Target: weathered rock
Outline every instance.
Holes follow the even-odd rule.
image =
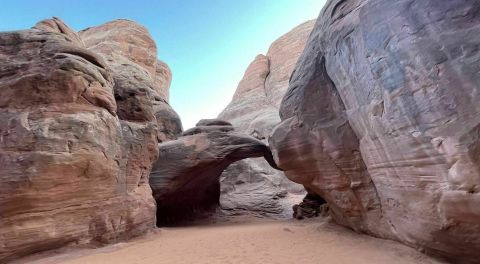
[[[222,174],[220,178],[221,190],[220,204],[223,213],[229,215],[251,215],[264,217],[281,218],[290,218],[292,214],[291,209],[293,204],[298,203],[304,197],[304,190],[303,186],[296,184],[292,184],[286,177],[282,178],[281,174],[277,177],[271,175],[279,175],[261,158],[250,158],[231,164]]]
[[[315,21],[308,21],[298,26],[272,43],[266,55],[258,55],[249,66],[246,71],[236,90],[231,102],[222,112],[218,118],[231,122],[238,130],[251,134],[256,134],[258,138],[266,138],[270,133],[273,127],[280,122],[278,111],[281,100],[287,89],[290,76],[294,69],[296,61],[302,52],[309,35],[314,25]]]
[[[167,65],[156,58],[157,54],[156,46],[146,28],[132,21],[122,19],[109,22],[100,26],[89,28],[81,31],[80,35],[88,48],[104,57],[113,72],[115,83],[114,91],[118,107],[117,111],[120,119],[126,121],[123,123],[134,122],[145,122],[150,124],[155,121],[158,127],[157,140],[164,141],[176,138],[182,131],[180,119],[173,109],[168,104],[168,90],[171,80],[171,73]]]
[[[212,132],[216,131],[227,132],[232,131],[234,130],[233,126],[225,126],[219,125],[215,125],[213,126],[197,126],[187,130],[182,133],[182,136],[194,135],[195,134]]]
[[[328,216],[328,206],[323,198],[313,193],[307,193],[307,194],[301,203],[297,204],[292,207],[293,211],[293,217],[299,220],[306,218],[310,218],[322,216]]]
[[[266,140],[275,125],[280,122],[279,113],[280,102],[288,87],[289,78],[309,36],[315,21],[309,21],[295,28],[272,43],[266,55],[258,55],[247,69],[239,85],[231,102],[218,117],[230,121],[237,130],[251,135],[260,140]],[[262,159],[246,159],[238,162],[229,167],[221,177],[222,193],[221,199],[222,208],[236,214],[241,213],[254,213],[276,217],[283,216],[287,217],[291,216],[291,205],[303,197],[304,191],[303,187],[288,181],[282,172],[273,169]]]
[[[160,155],[152,170],[150,177],[150,182],[157,205],[157,220],[159,225],[177,223],[189,217],[194,217],[201,212],[216,208],[219,202],[220,191],[219,178],[224,169],[233,162],[250,157],[263,157],[270,163],[272,167],[276,167],[268,147],[262,142],[252,137],[226,129],[218,125],[202,127],[207,128],[213,128],[213,130],[201,130],[190,132],[176,140],[159,144]],[[215,121],[199,122],[201,124],[219,124],[223,122]],[[228,128],[233,128],[227,125]]]
[[[115,20],[96,27],[89,28],[81,31],[80,35],[89,49],[104,57],[110,67],[115,82],[114,89],[115,98],[117,103],[117,111],[125,136],[123,154],[127,160],[126,174],[133,176],[140,175],[141,179],[135,178],[129,181],[129,186],[135,186],[142,183],[149,192],[148,179],[152,164],[158,157],[157,143],[176,138],[180,134],[182,129],[180,120],[178,116],[158,93],[171,77],[170,73],[164,72],[165,66],[156,57],[156,46],[146,28],[132,21],[126,20]],[[159,62],[160,69],[156,70]],[[158,81],[163,78],[164,82]],[[163,77],[159,76],[164,73]]]
[[[55,17],[51,18],[53,19],[46,19],[39,22],[32,28],[48,32],[60,33],[69,37],[68,41],[74,42],[76,47],[77,46],[82,48],[85,46],[82,39],[79,36],[75,31],[71,29],[62,21],[59,18]]]
[[[169,104],[162,100],[155,100],[153,103],[153,109],[156,120],[158,126],[158,130],[157,137],[158,142],[162,142],[170,140],[175,139],[181,134],[183,129],[181,121],[178,115]]]
[[[36,252],[75,244],[114,242],[142,234],[153,228],[155,224],[155,205],[148,182],[151,165],[158,155],[157,142],[157,124],[154,111],[149,111],[151,106],[149,89],[142,78],[150,79],[149,64],[133,64],[128,56],[106,55],[102,52],[114,49],[109,44],[123,47],[126,43],[103,42],[99,37],[93,46],[89,38],[83,39],[57,18],[38,23],[33,29],[0,33],[0,56],[2,60],[0,67],[0,116],[3,121],[0,127],[0,243],[0,262]],[[144,101],[139,102],[132,99],[125,103],[118,97],[129,96],[128,91]],[[120,71],[115,58],[120,60],[130,72]],[[131,32],[132,38],[138,38],[146,41],[148,36],[139,36],[140,32]],[[142,111],[132,113],[136,106],[142,107]]]
[[[275,130],[270,142],[278,164],[290,179],[304,185],[327,201],[332,217],[338,222],[354,229],[378,236],[397,240],[428,252],[451,257],[457,263],[477,262],[480,255],[480,171],[480,109],[478,88],[480,84],[479,64],[480,56],[480,2],[471,0],[428,0],[422,1],[398,0],[331,0],[323,9],[290,81],[290,87],[283,100],[280,111],[282,122]]]
[[[172,78],[172,73],[170,69],[167,64],[162,61],[158,60],[157,59],[156,67],[155,84],[156,90],[160,97],[164,99],[168,104],[169,100],[169,94],[170,86]]]
[[[198,122],[197,121],[196,127],[203,126],[231,126],[233,125],[229,122],[219,119],[203,119]]]
[[[100,53],[107,58],[107,61],[114,64],[121,64],[123,60],[128,60],[128,62],[135,64],[148,73],[150,78],[155,77],[157,73],[157,49],[155,43],[146,28],[132,21],[124,19],[118,19],[99,26],[88,28],[79,32],[80,35],[87,47]]]

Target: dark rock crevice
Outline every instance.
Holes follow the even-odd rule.
[[[323,217],[328,216],[329,212],[328,203],[320,196],[314,193],[310,192],[304,198],[301,203],[297,204],[292,207],[293,213],[293,218],[300,220],[307,218],[312,218],[316,217],[323,216]]]

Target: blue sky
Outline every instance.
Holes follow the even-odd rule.
[[[22,29],[32,27],[37,21],[54,16],[59,17],[76,30],[97,25],[118,18],[132,19],[147,27],[158,45],[158,57],[169,65],[173,73],[173,78],[170,94],[170,103],[181,117],[185,128],[192,127],[200,118],[215,118],[229,102],[248,65],[258,53],[265,54],[270,44],[277,38],[302,22],[316,18],[326,0],[166,0],[156,1],[138,0],[134,1],[106,0],[102,1],[84,0],[55,1],[47,0],[28,0],[2,1],[0,11],[0,31]]]

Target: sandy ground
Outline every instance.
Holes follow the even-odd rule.
[[[98,249],[85,249],[44,258],[39,260],[22,262],[23,263],[52,264],[117,264],[206,263],[210,264],[221,263],[239,263],[243,264],[254,263],[295,263],[308,264],[312,263],[345,264],[386,264],[413,264],[420,263],[424,264],[443,263],[432,259],[412,249],[397,243],[357,234],[327,221],[318,219],[302,221],[292,220],[262,220],[249,218],[248,220],[237,219],[221,223],[197,225],[188,227],[162,228],[156,233],[143,238]]]

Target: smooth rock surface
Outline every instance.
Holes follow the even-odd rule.
[[[199,124],[201,125],[184,132],[183,136],[175,140],[159,144],[159,159],[154,164],[150,178],[150,182],[157,205],[157,219],[158,225],[178,224],[190,217],[195,217],[202,213],[216,208],[219,202],[220,190],[219,178],[224,169],[233,162],[250,157],[263,157],[270,163],[272,167],[276,168],[273,158],[269,149],[263,142],[245,134],[235,132],[231,125],[218,125],[226,122],[219,120],[202,120]]]
[[[148,33],[135,30],[129,32],[132,41],[121,38],[120,32],[116,41],[109,41],[108,30],[115,31],[115,22],[107,23],[110,28],[102,28],[102,35],[94,39],[75,32],[57,18],[39,22],[33,29],[0,33],[0,56],[2,60],[0,67],[0,114],[2,121],[0,130],[0,262],[37,252],[65,246],[90,243],[97,244],[115,242],[146,233],[155,226],[155,204],[147,181],[153,161],[158,157],[157,141],[158,127],[152,100],[156,94],[149,91],[152,78],[156,73],[150,57],[156,60],[155,45]],[[122,52],[133,51],[132,56],[128,53],[116,53],[117,47],[127,47]],[[127,22],[132,27],[142,28],[133,22]],[[143,50],[144,41],[149,48]]]
[[[280,122],[279,109],[280,102],[288,87],[288,82],[296,62],[302,51],[310,33],[313,28],[315,21],[309,21],[296,27],[272,43],[266,55],[258,55],[249,66],[239,84],[232,100],[218,117],[232,123],[237,131],[246,133],[260,140],[266,141],[274,126]],[[304,188],[288,180],[282,172],[271,168],[263,159],[245,159],[229,166],[223,174],[221,180],[222,192],[220,200],[222,208],[227,212],[234,214],[250,213],[274,217],[290,217],[292,205],[300,201],[304,195]]]
[[[430,253],[449,257],[456,263],[477,263],[480,256],[480,109],[478,89],[480,85],[480,2],[471,0],[426,0],[422,1],[406,0],[331,0],[322,11],[291,79],[289,89],[283,100],[280,111],[282,122],[275,130],[270,142],[277,162],[291,180],[302,184],[325,199],[336,222],[362,232],[399,241]]]
[[[165,62],[158,60],[157,60],[156,64],[155,85],[156,90],[160,97],[164,99],[168,104],[169,101],[169,94],[172,77],[172,73],[169,67]]]

